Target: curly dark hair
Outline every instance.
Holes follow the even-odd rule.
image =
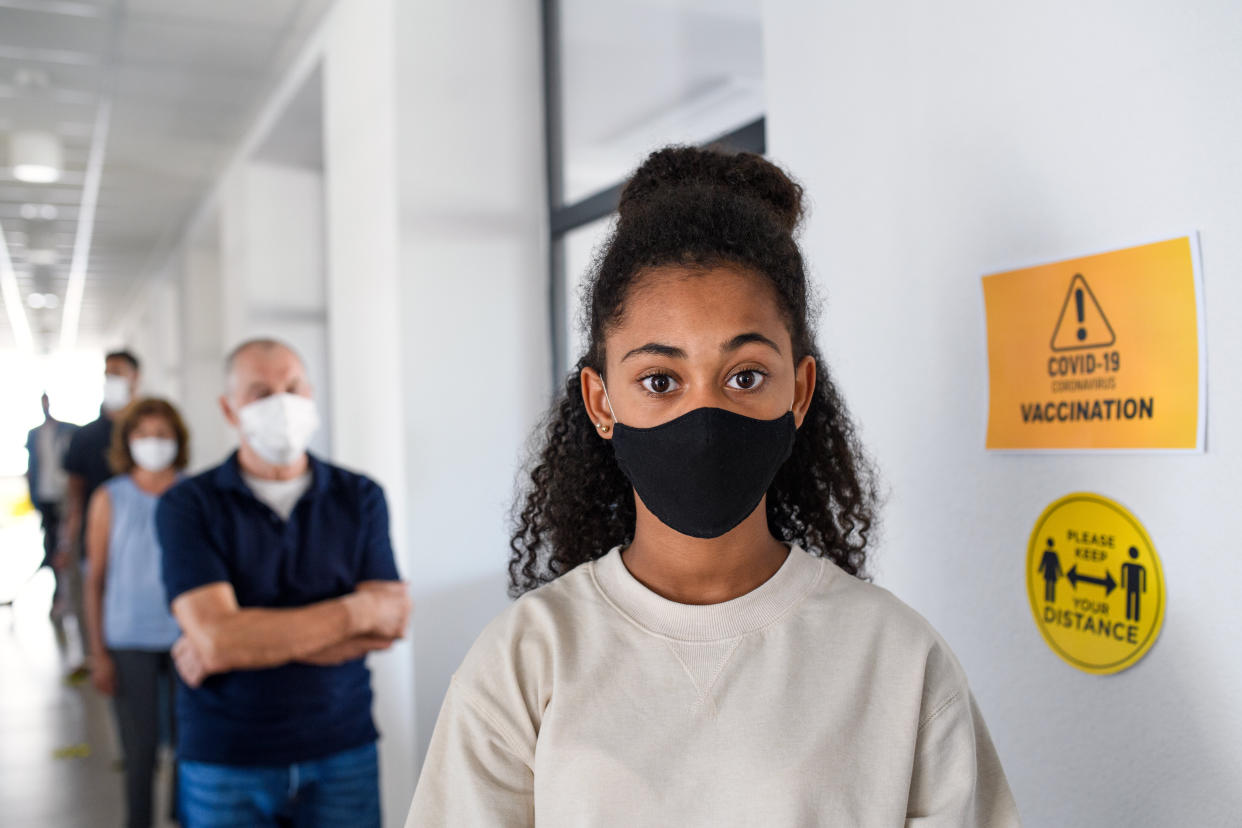
[[[816,348],[806,274],[794,234],[803,216],[802,188],[775,165],[754,153],[733,153],[714,148],[670,147],[651,153],[625,187],[611,236],[597,255],[583,293],[587,346],[541,428],[510,542],[510,594],[515,598],[632,539],[635,525],[635,505],[631,485],[618,466],[609,442],[599,438],[582,401],[581,370],[587,366],[604,375],[606,331],[621,320],[628,291],[645,271],[666,265],[705,270],[725,265],[765,277],[774,288],[793,343],[795,364],[808,354],[817,360],[816,386],[804,422],[797,432],[792,455],[778,472],[766,495],[768,528],[778,539],[798,543],[811,553],[828,558],[850,573],[865,578],[866,546],[876,519],[875,474],[859,443],[847,411]]]

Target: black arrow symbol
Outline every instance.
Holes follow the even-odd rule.
[[[1104,587],[1106,596],[1108,596],[1117,584],[1111,573],[1106,570],[1105,577],[1101,578],[1080,574],[1077,571],[1077,566],[1075,563],[1066,574],[1066,578],[1071,582],[1072,586],[1076,589],[1078,581],[1080,581]]]

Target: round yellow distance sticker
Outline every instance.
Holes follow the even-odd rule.
[[[1145,655],[1159,635],[1165,613],[1165,583],[1154,545],[1139,520],[1123,506],[1098,494],[1074,493],[1049,504],[1036,523],[1028,545],[1026,575],[1029,599],[1035,622],[1048,645],[1067,663],[1092,674],[1112,674],[1132,666]]]

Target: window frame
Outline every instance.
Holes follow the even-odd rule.
[[[541,15],[545,129],[545,157],[548,213],[548,273],[547,294],[552,392],[554,397],[571,367],[566,338],[569,311],[566,299],[565,236],[574,230],[613,214],[616,210],[625,184],[624,180],[568,204],[564,202],[564,164],[562,78],[560,55],[560,0],[541,0]],[[722,146],[736,150],[766,154],[766,118],[760,117],[701,144]]]

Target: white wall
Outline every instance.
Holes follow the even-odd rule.
[[[1235,520],[1242,446],[1233,426],[1242,416],[1242,335],[1232,322],[1242,298],[1242,15],[1233,1],[1178,3],[1060,0],[1020,4],[960,0],[932,5],[905,0],[841,5],[769,0],[765,7],[769,149],[805,184],[813,206],[803,248],[827,300],[820,342],[891,491],[876,578],[925,614],[947,638],[967,667],[1028,825],[1234,825],[1242,808],[1242,669],[1238,585],[1242,576]],[[1208,454],[1199,456],[1028,457],[989,455],[983,450],[986,373],[980,275],[1019,265],[1165,238],[1193,228],[1201,230],[1206,289],[1209,380]],[[1165,566],[1169,600],[1162,636],[1143,662],[1113,677],[1088,676],[1063,663],[1044,645],[1028,611],[1023,575],[1026,538],[1043,507],[1060,495],[1086,488],[1123,501],[1146,524]]]
[[[116,344],[129,349],[141,360],[141,381],[140,394],[178,400],[181,394],[179,316],[180,305],[179,284],[175,281],[163,279],[154,282],[141,292],[131,310],[131,326]]]
[[[217,464],[236,442],[217,404],[224,383],[223,362],[226,346],[223,339],[221,288],[220,234],[218,221],[210,220],[185,240],[175,262],[181,286],[180,295],[182,304],[180,313],[182,393],[181,410],[191,435],[191,470],[200,470]]]

